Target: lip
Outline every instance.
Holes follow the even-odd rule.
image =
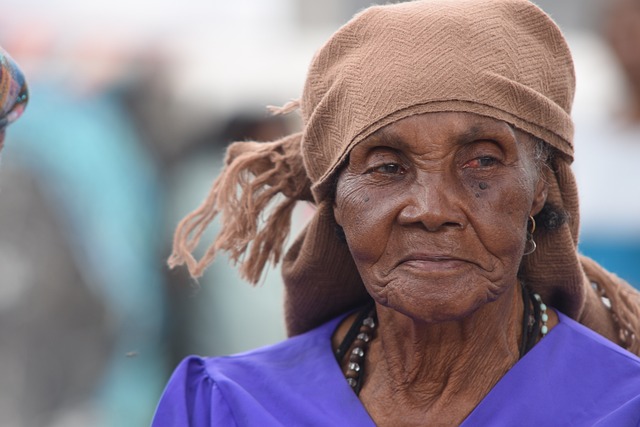
[[[404,265],[408,267],[415,268],[426,271],[442,271],[459,269],[460,268],[471,263],[469,260],[454,256],[439,254],[412,254],[401,259],[397,266]]]

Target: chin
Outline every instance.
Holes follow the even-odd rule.
[[[461,289],[453,292],[450,287],[447,292],[436,291],[432,292],[402,292],[398,289],[389,289],[379,299],[376,295],[372,296],[378,303],[415,320],[430,323],[437,323],[460,320],[469,317],[484,305],[496,300],[501,293],[496,293],[494,288],[490,290],[477,288],[473,289]]]

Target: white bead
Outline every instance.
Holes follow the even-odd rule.
[[[543,312],[547,310],[547,306],[543,303],[541,303],[540,306],[541,311],[543,311]]]
[[[369,342],[370,338],[368,334],[364,333],[360,333],[359,335],[358,333],[357,339],[359,339],[365,342],[365,343]]]
[[[545,312],[543,315],[542,313],[541,320],[546,323],[547,322],[549,317],[548,316]]]
[[[541,332],[543,336],[547,334],[548,330],[548,327],[545,325],[543,325],[541,329]]]

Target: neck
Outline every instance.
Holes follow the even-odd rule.
[[[377,306],[379,325],[378,338],[372,342],[369,354],[368,373],[360,397],[378,425],[384,425],[386,420],[398,422],[396,408],[403,408],[403,418],[411,425],[411,414],[415,414],[414,422],[418,425],[425,425],[432,421],[459,424],[518,360],[522,325],[523,307],[519,286],[514,286],[496,301],[484,305],[470,316],[462,320],[439,323],[428,323],[417,321],[383,306]]]

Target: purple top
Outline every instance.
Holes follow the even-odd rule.
[[[318,328],[275,345],[233,356],[214,358],[188,357],[180,364],[172,376],[160,401],[152,427],[179,426],[375,426],[366,410],[348,385],[333,355],[330,338],[343,316]],[[461,425],[466,426],[542,426],[640,426],[640,359],[558,312],[560,323],[505,375]]]

